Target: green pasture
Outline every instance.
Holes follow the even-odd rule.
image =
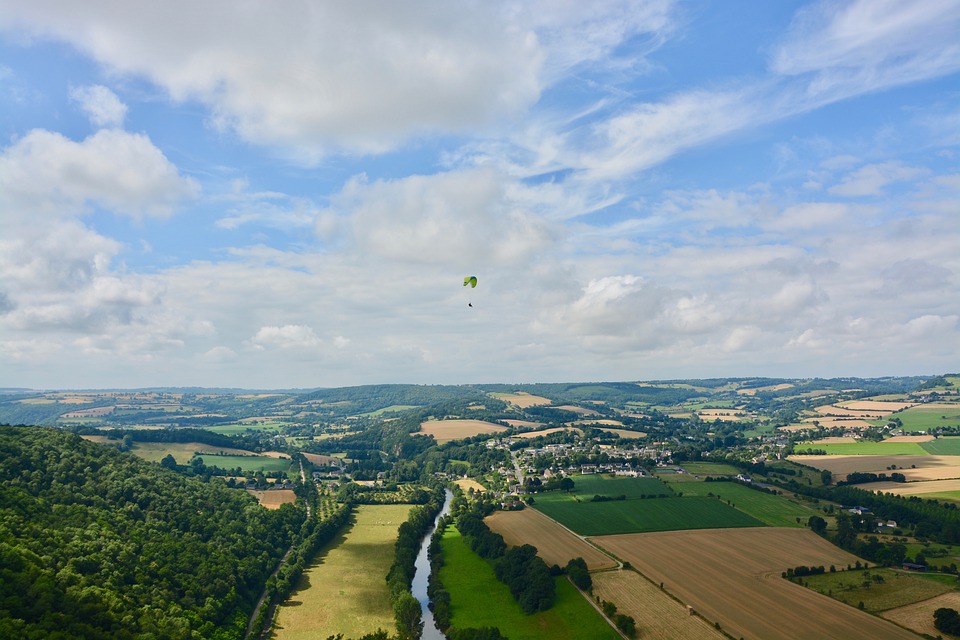
[[[737,468],[727,464],[697,461],[681,462],[681,466],[691,474],[696,474],[716,476],[731,475],[735,476],[741,472]]]
[[[540,511],[581,535],[601,535],[693,529],[764,526],[763,522],[716,499],[704,497],[683,497],[679,498],[656,498],[601,502],[577,501],[551,501],[536,499],[534,506]]]
[[[263,423],[234,423],[208,427],[204,427],[205,430],[220,434],[231,436],[244,434],[249,431],[260,432],[277,432],[282,430],[288,424],[283,422],[267,422]]]
[[[543,638],[554,640],[578,640],[584,638],[599,640],[616,640],[620,637],[564,576],[556,578],[556,601],[549,610],[528,616],[522,612],[506,585],[497,580],[490,565],[471,550],[454,527],[449,527],[442,538],[444,565],[440,572],[441,581],[451,597],[452,625],[458,628],[498,627],[503,635],[513,640],[539,640]]]
[[[572,475],[575,487],[569,494],[554,492],[542,494],[544,498],[548,500],[556,498],[562,501],[570,499],[570,495],[577,496],[583,499],[588,499],[595,495],[615,497],[621,495],[626,495],[628,499],[672,493],[670,488],[658,479],[654,478],[639,478],[602,474]],[[538,502],[541,496],[537,496]]]
[[[822,515],[818,511],[785,498],[753,489],[733,482],[700,482],[685,484],[675,490],[683,493],[684,497],[689,496],[709,497],[710,492],[725,502],[730,502],[737,509],[771,526],[784,527],[804,527],[812,515]]]
[[[252,472],[289,471],[292,463],[290,459],[282,459],[263,456],[219,455],[202,454],[203,463],[208,466],[214,466],[227,469],[241,468],[243,472]]]
[[[951,584],[947,584],[935,578],[940,576],[922,576],[898,570],[883,568],[872,568],[864,570],[845,570],[802,578],[804,586],[853,606],[858,606],[862,601],[865,610],[875,613],[925,600],[953,590],[956,583],[956,578],[949,577]]]
[[[928,453],[919,443],[907,442],[892,442],[884,441],[880,442],[865,441],[853,443],[837,443],[815,444],[809,442],[796,444],[794,453],[801,454],[810,450],[820,450],[825,451],[827,455],[927,455]]]
[[[928,442],[920,443],[921,447],[927,452],[933,455],[960,455],[960,437],[956,436],[944,436]]]
[[[374,417],[379,416],[385,413],[405,411],[418,408],[418,405],[392,405],[377,410],[357,415],[368,417]]]
[[[938,427],[951,426],[960,426],[960,404],[949,406],[916,406],[891,415],[890,418],[895,417],[901,419],[903,431],[928,431]],[[889,418],[880,422],[885,423]]]

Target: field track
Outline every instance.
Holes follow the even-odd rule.
[[[725,632],[749,640],[820,640],[829,638],[848,640],[917,640],[918,636],[883,620],[780,578],[780,573],[788,567],[830,565],[844,566],[859,560],[807,530],[784,528],[746,528],[635,534],[597,537],[592,540],[632,565],[656,583],[663,582],[666,590],[712,621],[719,622]]]

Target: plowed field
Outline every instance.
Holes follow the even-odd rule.
[[[592,540],[634,566],[656,583],[663,582],[666,590],[691,606],[709,620],[719,622],[725,631],[735,637],[760,640],[820,640],[830,638],[849,640],[917,640],[918,636],[883,620],[782,579],[779,574],[787,568],[802,565],[813,566],[834,564],[842,566],[858,561],[856,557],[835,547],[808,530],[779,528],[738,529],[650,533],[598,537]]]

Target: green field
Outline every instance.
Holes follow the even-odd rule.
[[[946,584],[940,580],[942,576],[922,576],[897,570],[872,568],[865,570],[840,571],[802,578],[804,585],[818,592],[856,607],[862,601],[865,610],[874,613],[910,604],[931,598],[954,589],[956,578],[948,577],[951,584]]]
[[[244,472],[252,472],[261,471],[265,472],[276,471],[288,471],[292,464],[290,459],[282,459],[263,456],[219,455],[200,455],[205,465],[218,467],[229,470],[238,467]]]
[[[600,535],[693,529],[764,526],[763,522],[714,498],[696,497],[636,499],[631,500],[600,502],[576,501],[572,497],[564,501],[543,500],[537,498],[534,506],[540,511],[581,535]]]
[[[697,483],[686,483],[676,488],[678,492],[682,491],[684,496],[706,496],[710,493],[721,498],[723,502],[731,502],[736,509],[740,510],[770,526],[785,527],[804,527],[812,515],[822,515],[818,511],[785,498],[763,492],[732,482],[699,482]]]
[[[960,455],[960,437],[954,436],[945,436],[925,443],[921,443],[921,447],[930,454],[935,455]]]
[[[736,475],[741,472],[735,467],[726,464],[709,462],[699,462],[692,461],[682,463],[681,466],[691,474],[712,475],[716,476],[725,475]]]
[[[204,430],[216,433],[230,436],[243,434],[249,431],[262,432],[275,432],[279,431],[285,427],[287,423],[277,422],[268,422],[264,423],[242,423],[228,424],[210,427],[205,427]]]
[[[929,455],[920,444],[911,442],[879,442],[865,441],[853,443],[829,443],[825,444],[799,443],[795,446],[795,453],[802,454],[808,450],[822,450],[828,455]]]
[[[894,414],[893,415],[901,420],[903,429],[907,431],[928,431],[937,427],[950,426],[960,426],[960,404],[955,404],[951,406],[916,406]]]
[[[343,633],[345,637],[353,638],[382,629],[393,632],[395,624],[385,577],[393,560],[398,528],[407,519],[410,505],[362,505],[356,508],[354,524],[320,551],[301,577],[296,590],[278,609],[272,638],[279,640],[320,640]]]
[[[505,585],[497,580],[490,565],[470,550],[454,527],[449,527],[443,537],[444,566],[439,573],[444,586],[451,596],[452,625],[459,628],[498,627],[504,635],[512,640],[576,640],[587,638],[594,640],[616,640],[620,637],[564,577],[557,577],[556,601],[551,609],[528,616],[523,613]]]
[[[555,497],[562,501],[570,500],[569,495],[579,496],[581,500],[588,499],[595,495],[614,497],[621,495],[626,495],[628,499],[672,493],[671,489],[657,478],[639,478],[614,476],[606,474],[571,475],[576,487],[569,494],[557,493],[548,493],[542,494],[544,499],[550,500]],[[537,496],[538,501],[542,498]]]
[[[371,417],[379,416],[385,413],[393,412],[397,412],[419,408],[417,405],[392,405],[374,411],[360,414],[360,416]]]

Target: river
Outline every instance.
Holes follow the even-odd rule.
[[[436,627],[432,611],[428,608],[429,599],[427,593],[427,589],[430,572],[430,566],[428,552],[431,537],[439,520],[450,512],[452,496],[451,490],[446,490],[444,506],[436,518],[433,525],[426,534],[422,542],[421,547],[415,562],[415,572],[411,587],[413,596],[420,602],[423,612],[422,617],[424,624],[421,640],[445,640],[445,635]]]

